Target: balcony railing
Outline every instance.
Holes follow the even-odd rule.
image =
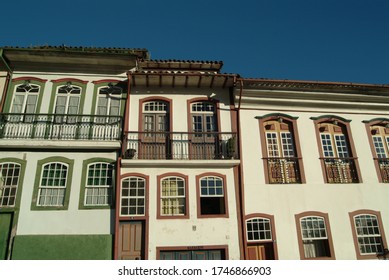
[[[374,160],[377,160],[381,176],[382,182],[385,183],[389,183],[389,159],[385,158],[381,158],[377,159]]]
[[[358,183],[359,181],[358,174],[356,166],[356,158],[322,158],[324,163],[327,180],[328,183]]]
[[[269,182],[271,184],[286,184],[301,183],[301,176],[299,166],[299,159],[294,157],[289,157],[287,158],[264,158],[267,165]]]
[[[207,132],[203,133],[173,132],[125,132],[125,138],[127,142],[127,150],[124,157],[128,159],[162,159],[183,160],[187,159],[196,160],[204,160],[239,159],[237,133],[225,133]]]
[[[121,139],[121,128],[122,118],[118,116],[75,115],[43,114],[17,114],[10,113],[6,114],[0,114],[0,139],[46,139],[69,140],[103,140],[108,141]]]

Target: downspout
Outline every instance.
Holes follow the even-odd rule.
[[[116,260],[118,259],[118,253],[119,233],[119,225],[120,219],[119,221],[120,208],[120,204],[121,184],[121,171],[122,159],[120,156],[117,161],[116,170],[116,194],[115,205],[114,209],[115,209],[114,230],[114,237],[113,235],[114,240],[113,259]]]
[[[128,81],[128,85],[126,102],[125,107],[124,120],[122,142],[122,155],[120,156],[123,156],[127,149],[127,135],[129,128],[129,119],[130,105],[131,87],[132,77],[130,72],[127,72]]]
[[[239,156],[240,160],[239,169],[239,191],[241,210],[240,212],[241,216],[241,231],[243,246],[243,259],[247,261],[247,242],[245,232],[245,208],[244,185],[244,172],[243,168],[242,149],[241,138],[242,140],[241,127],[240,113],[241,105],[241,101],[243,89],[243,79],[240,78],[239,81],[240,85],[239,98],[237,112],[237,126],[238,138]]]
[[[3,49],[0,49],[0,58],[3,63],[7,69],[7,74],[5,83],[4,88],[2,94],[0,105],[0,112],[3,112],[4,105],[5,103],[6,95],[8,88],[8,87],[11,77],[12,70],[11,69],[5,60],[3,56]]]
[[[238,112],[240,111],[241,103],[243,88],[243,79],[241,78],[240,80],[239,78],[240,86],[239,98],[238,105]]]

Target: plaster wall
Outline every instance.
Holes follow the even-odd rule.
[[[155,97],[156,100],[159,97],[167,98],[172,100],[171,119],[172,117],[172,127],[171,131],[178,132],[188,132],[188,115],[189,115],[187,101],[196,98],[208,98],[212,94],[216,94],[213,98],[219,102],[220,125],[219,132],[231,132],[231,120],[229,108],[229,95],[228,90],[222,89],[202,88],[198,89],[162,87],[158,90],[154,89],[135,87],[131,89],[129,123],[130,123],[129,130],[132,131],[139,131],[139,108],[140,100],[146,98]]]
[[[40,151],[41,152],[2,152],[1,158],[8,158],[8,157],[21,159],[27,162],[22,190],[19,217],[17,231],[17,235],[68,234],[111,234],[114,232],[113,225],[113,220],[114,210],[110,209],[79,209],[79,205],[81,186],[80,188],[82,177],[83,161],[92,158],[104,158],[116,160],[116,154],[112,153],[80,152],[74,153],[70,151],[62,151],[61,153]],[[59,156],[74,160],[73,171],[71,185],[70,191],[69,206],[67,210],[46,210],[42,209],[36,210],[31,210],[31,205],[36,175],[40,178],[41,174],[37,174],[37,161],[55,156]]]
[[[377,211],[381,213],[385,233],[389,234],[389,206],[388,202],[389,192],[389,186],[378,182],[377,176],[365,126],[362,121],[387,116],[387,112],[366,113],[362,112],[356,113],[356,109],[348,110],[331,108],[331,114],[351,120],[350,127],[361,171],[362,183],[354,184],[325,184],[319,157],[319,153],[314,124],[310,118],[330,114],[322,110],[316,110],[310,107],[310,112],[301,112],[307,108],[273,106],[266,109],[246,108],[241,110],[241,141],[244,183],[244,207],[245,215],[260,213],[274,215],[277,238],[276,242],[280,259],[300,259],[299,254],[295,215],[307,211],[316,211],[328,213],[336,259],[356,259],[356,255],[349,216],[349,212],[365,209]],[[306,180],[306,184],[265,184],[264,164],[259,131],[259,121],[255,117],[280,112],[297,118],[297,124]]]
[[[239,230],[237,209],[236,208],[236,198],[233,168],[218,168],[216,163],[214,168],[188,168],[182,167],[171,169],[173,168],[122,168],[121,173],[140,173],[149,176],[149,181],[148,198],[149,208],[147,214],[149,221],[149,257],[156,256],[156,247],[186,246],[206,246],[227,245],[230,259],[240,259],[238,230]],[[188,203],[189,219],[157,219],[157,203],[158,187],[157,176],[171,172],[176,172],[188,176],[188,193],[189,201]],[[226,186],[228,210],[228,217],[212,218],[197,218],[197,209],[196,176],[208,172],[215,173],[226,176]]]

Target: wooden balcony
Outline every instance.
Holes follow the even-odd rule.
[[[299,158],[291,157],[286,158],[264,158],[268,173],[268,182],[271,184],[295,184],[302,183],[300,170],[299,165]]]
[[[208,132],[204,133],[172,132],[137,132],[125,132],[125,141],[127,141],[127,149],[124,155],[124,159],[169,160],[226,160],[239,159],[237,133],[230,133]]]
[[[15,114],[10,113],[6,114],[0,114],[0,139],[13,139],[70,140],[85,140],[112,141],[121,139],[121,134],[122,118],[118,116],[75,115],[41,114]]]
[[[322,158],[322,160],[324,165],[327,183],[337,183],[341,184],[348,183],[359,183],[359,178],[356,165],[356,158]]]

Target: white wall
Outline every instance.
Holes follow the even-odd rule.
[[[218,168],[216,162],[214,168],[200,168],[180,167],[170,168],[166,167],[154,168],[122,168],[121,173],[140,173],[149,176],[149,187],[148,191],[149,207],[147,215],[149,216],[149,258],[156,256],[156,247],[185,246],[205,246],[228,245],[229,255],[229,259],[240,259],[239,248],[238,230],[239,230],[236,206],[236,198],[233,168]],[[157,203],[158,187],[157,176],[171,172],[177,172],[182,174],[188,176],[188,193],[189,201],[188,205],[189,219],[157,219]],[[197,218],[197,209],[196,176],[208,172],[218,173],[226,176],[226,185],[227,199],[229,218]]]
[[[314,117],[329,114],[325,112],[314,112],[314,109],[309,109],[313,112],[301,112],[296,108],[285,108],[278,106],[268,110],[258,109],[245,109],[241,111],[242,152],[241,159],[243,161],[244,171],[245,214],[260,213],[274,215],[279,259],[299,259],[295,215],[307,211],[316,211],[328,213],[335,251],[335,259],[355,259],[356,257],[349,216],[349,212],[365,209],[380,211],[382,216],[385,232],[389,234],[389,184],[379,184],[364,122],[361,121],[388,116],[377,114],[367,114],[351,112],[340,110],[330,113],[353,121],[349,124],[355,145],[363,183],[355,184],[325,184],[319,158],[319,153],[314,124],[310,117]],[[293,184],[287,185],[265,184],[264,165],[259,132],[259,121],[254,117],[279,112],[298,118],[297,122],[306,180],[306,184]]]

